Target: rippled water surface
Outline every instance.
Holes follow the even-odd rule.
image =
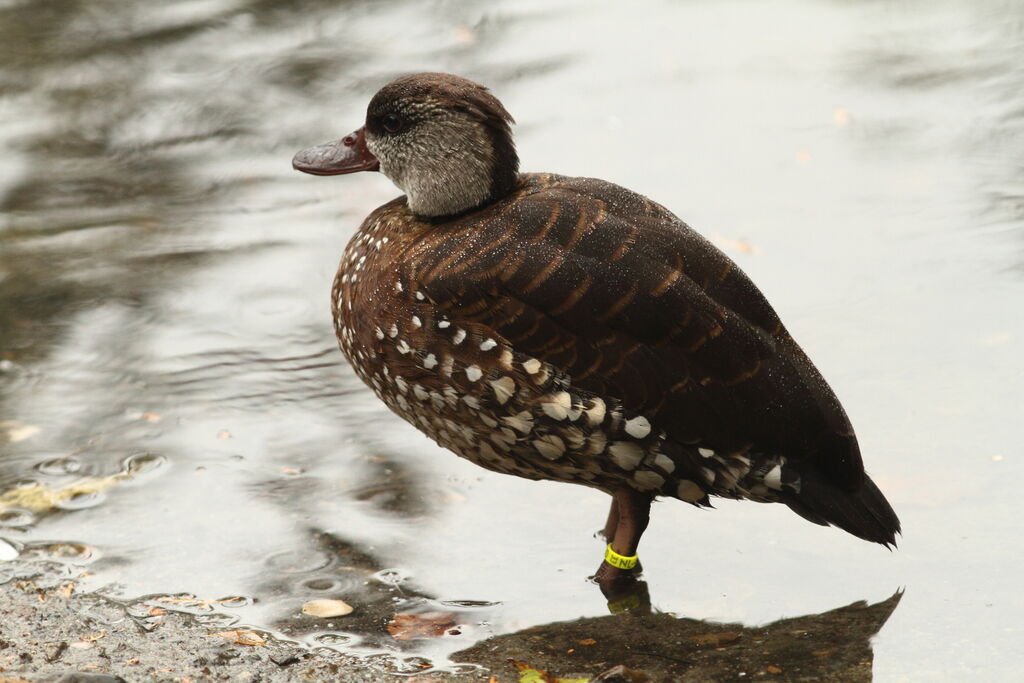
[[[423,70],[454,71],[490,85],[515,116],[523,169],[603,177],[654,197],[718,243],[755,279],[832,384],[855,422],[869,470],[902,516],[905,534],[895,554],[803,521],[781,506],[723,502],[707,513],[670,500],[657,505],[641,551],[654,607],[695,618],[756,624],[907,592],[874,645],[877,680],[1010,680],[1023,667],[1020,586],[1024,304],[1024,10],[1020,2],[667,2],[646,7],[604,2],[362,2],[219,0],[157,3],[5,0],[0,9],[0,582],[32,558],[52,560],[98,592],[127,599],[168,595],[220,619],[288,632],[287,620],[305,600],[326,595],[454,611],[467,623],[461,633],[417,648],[436,660],[485,636],[608,611],[600,592],[586,580],[600,559],[606,496],[580,487],[524,481],[485,472],[444,452],[388,412],[357,380],[336,349],[327,308],[330,283],[347,237],[370,210],[398,193],[382,175],[314,178],[290,170],[293,151],[356,129],[370,95],[395,74]],[[353,622],[304,636],[313,646],[395,649]]]

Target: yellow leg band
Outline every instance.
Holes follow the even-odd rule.
[[[605,552],[604,561],[611,566],[625,570],[633,569],[638,564],[638,555],[628,556],[624,556],[617,553],[612,549],[612,545],[609,543]]]

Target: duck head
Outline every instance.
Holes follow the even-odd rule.
[[[483,86],[458,76],[438,73],[421,73],[400,78],[384,86],[370,101],[364,126],[340,140],[300,151],[293,159],[294,169],[319,176],[379,170],[406,193],[409,208],[417,215],[432,218],[457,214],[490,203],[512,191],[518,174],[518,162],[510,127],[513,119],[498,100]]]

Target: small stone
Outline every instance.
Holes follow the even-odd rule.
[[[305,603],[302,608],[302,613],[311,616],[322,618],[328,618],[348,615],[354,611],[353,607],[342,600],[332,599],[317,599]]]

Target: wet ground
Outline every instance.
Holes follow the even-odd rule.
[[[334,657],[382,681],[402,672],[480,680],[519,676],[497,655],[486,672],[453,655],[483,642],[560,676],[593,676],[619,663],[667,681],[703,665],[680,643],[682,665],[665,658],[669,643],[714,633],[744,633],[736,642],[706,641],[715,653],[766,637],[745,632],[795,617],[820,618],[856,601],[887,605],[846,654],[784,646],[777,656],[715,673],[722,681],[751,677],[793,678],[817,663],[869,662],[859,673],[882,681],[1013,680],[1023,665],[1019,572],[1022,553],[1018,484],[1024,472],[1019,433],[1024,413],[1024,165],[1024,8],[1016,2],[661,2],[645,9],[609,3],[300,2],[225,0],[154,3],[5,0],[0,9],[0,608],[28,616],[0,619],[0,674],[37,680],[81,667],[122,672],[141,665],[156,679],[203,674],[143,661],[124,650],[93,660],[77,639],[105,631],[166,660],[212,633],[253,631],[315,666]],[[382,408],[345,365],[333,342],[327,295],[343,244],[364,215],[397,192],[381,175],[311,179],[289,169],[293,151],[355,129],[370,95],[398,72],[453,71],[489,84],[515,116],[522,168],[603,177],[656,198],[719,244],[753,277],[836,390],[857,428],[868,469],[902,517],[905,533],[895,553],[807,523],[778,506],[723,502],[711,513],[671,501],[657,504],[642,550],[653,616],[614,617],[588,576],[599,562],[606,497],[586,489],[491,475],[442,451]],[[652,641],[663,648],[646,659],[596,658],[577,670],[541,646],[592,639],[613,651]],[[293,676],[254,646],[219,637],[218,650],[240,650],[253,676]],[[341,597],[357,609],[327,622],[300,615],[305,601]],[[426,614],[427,637],[400,641],[386,627],[396,614]],[[697,623],[684,639],[657,618],[667,612]],[[888,597],[906,590],[887,622]],[[657,639],[630,619],[651,619]]]

